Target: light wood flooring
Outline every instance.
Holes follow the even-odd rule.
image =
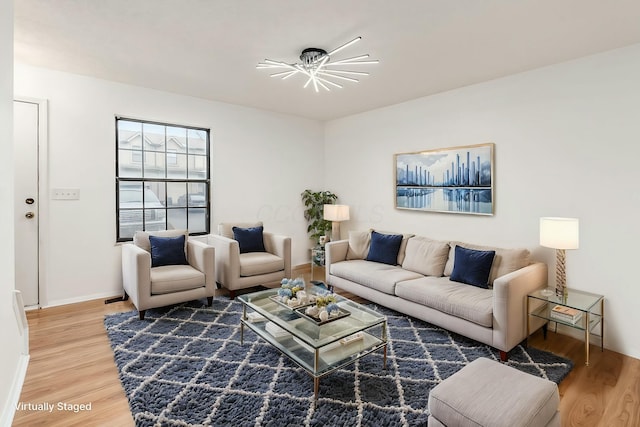
[[[103,315],[135,309],[130,302],[119,302],[106,305],[102,299],[86,302],[28,312],[31,357],[21,396],[19,402],[35,404],[46,402],[53,403],[83,404],[91,403],[91,411],[71,412],[55,410],[51,413],[40,411],[18,410],[15,415],[13,426],[134,426],[126,397],[119,380],[113,356],[103,324]],[[530,345],[570,358],[576,366],[559,387],[561,398],[560,408],[563,426],[640,426],[640,361],[609,350],[602,352],[598,346],[591,346],[591,366],[584,366],[584,345],[582,341],[550,331],[545,341],[539,331],[530,338]],[[303,268],[296,273],[308,275]]]

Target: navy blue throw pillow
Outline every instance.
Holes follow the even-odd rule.
[[[372,231],[371,236],[370,248],[366,260],[393,265],[397,265],[397,259],[403,236],[401,235],[395,235],[383,234]]]
[[[263,237],[263,226],[243,228],[233,226],[232,229],[234,235],[234,239],[238,241],[240,253],[257,252],[265,252]]]
[[[450,277],[450,280],[467,284],[482,288],[488,289],[488,284],[490,272],[495,255],[495,251],[485,251],[469,249],[461,246],[455,246],[455,252],[454,267]]]
[[[151,251],[152,268],[153,267],[168,265],[187,265],[188,263],[185,253],[185,235],[181,235],[176,237],[169,237],[149,236]]]

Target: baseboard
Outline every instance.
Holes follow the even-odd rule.
[[[0,419],[0,427],[11,427],[17,406],[18,405],[22,389],[26,375],[30,356],[22,354],[19,358],[15,376],[14,376],[6,403],[8,405],[1,411],[2,415]]]
[[[56,300],[50,301],[46,304],[41,306],[41,308],[47,308],[76,303],[85,302],[98,299],[107,298],[113,297],[119,293],[116,291],[109,291],[109,292],[94,294],[78,297],[66,299]]]

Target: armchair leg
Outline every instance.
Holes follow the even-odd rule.
[[[229,290],[229,297],[232,301],[235,298],[236,294],[235,290]]]
[[[144,320],[145,315],[146,311],[147,310],[139,310],[139,318],[140,320]]]
[[[501,350],[500,353],[500,358],[502,362],[507,362],[508,360],[508,353],[504,351]]]
[[[207,298],[207,306],[211,307],[212,306],[213,298],[212,296],[208,297]]]

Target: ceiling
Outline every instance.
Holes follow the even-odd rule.
[[[640,1],[633,0],[316,0],[16,0],[15,5],[15,56],[17,62],[187,95],[321,120],[329,120],[640,42]],[[360,35],[361,41],[336,55],[347,57],[367,53],[380,64],[361,66],[371,73],[356,83],[345,82],[343,88],[316,93],[311,86],[303,89],[304,80],[300,75],[284,80],[268,77],[273,71],[256,69],[256,64],[266,58],[294,63],[304,48],[315,47],[330,50]]]

